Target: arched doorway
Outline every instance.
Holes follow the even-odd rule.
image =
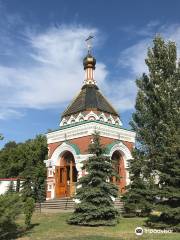
[[[56,198],[68,197],[72,197],[75,193],[75,185],[77,181],[77,170],[75,164],[74,157],[72,153],[68,151],[66,151],[61,155],[60,160],[60,166],[56,166],[55,175],[55,188]]]
[[[126,173],[124,164],[124,160],[122,154],[121,155],[120,151],[116,150],[112,155],[112,159],[113,165],[114,168],[119,177],[119,178],[114,177],[112,178],[112,182],[116,184],[119,188],[119,190],[122,194],[125,190],[126,182]]]

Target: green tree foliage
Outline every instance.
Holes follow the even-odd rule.
[[[140,162],[139,166],[143,166],[143,180],[149,185],[153,187],[151,196],[156,196],[156,208],[160,210],[161,213],[158,219],[160,227],[173,227],[176,229],[180,220],[180,154],[179,150],[180,142],[180,130],[179,126],[180,120],[180,94],[180,63],[177,59],[176,47],[175,43],[170,41],[166,43],[162,38],[158,36],[153,40],[153,47],[148,50],[146,62],[149,72],[148,74],[143,74],[141,78],[136,81],[138,89],[138,92],[136,100],[136,111],[133,115],[133,121],[130,123],[137,134],[138,147],[137,154],[138,157],[134,160]],[[147,194],[150,189],[148,186]],[[157,222],[154,226],[158,226]]]
[[[21,210],[23,205],[21,199],[19,195],[15,193],[6,193],[8,194],[0,195],[0,239],[6,239],[15,232],[17,227],[15,221],[17,217],[21,212]]]
[[[44,200],[45,196],[45,189],[46,169],[45,165],[43,161],[47,155],[47,144],[46,137],[42,136],[43,135],[39,135],[34,139],[28,140],[24,143],[17,144],[14,142],[8,142],[0,152],[0,178],[18,177],[24,180],[23,186],[24,190],[23,189],[24,198],[32,196],[36,201],[40,201]]]
[[[134,159],[130,160],[129,163],[130,167],[129,171],[131,183],[126,187],[126,191],[124,195],[123,194],[122,199],[124,202],[124,209],[125,211],[123,215],[126,217],[144,216],[148,216],[151,211],[152,205],[154,198],[152,194],[151,189],[153,188],[153,184],[152,187],[148,182],[144,180],[143,176],[144,166],[142,166],[142,155],[140,160],[139,158],[137,149],[136,148],[133,153]]]
[[[24,205],[25,222],[25,224],[28,229],[31,225],[31,220],[32,216],[35,206],[35,202],[33,198],[32,197],[28,197],[25,202]]]
[[[77,193],[76,198],[80,200],[80,202],[76,207],[75,211],[72,216],[67,222],[71,224],[84,225],[94,226],[107,225],[116,225],[118,218],[118,211],[114,207],[112,197],[117,197],[118,193],[118,188],[112,183],[108,180],[114,175],[111,159],[108,157],[104,156],[104,150],[100,143],[100,139],[97,133],[93,136],[93,142],[89,148],[89,153],[93,155],[91,156],[85,164],[84,167],[88,173],[80,179],[78,183],[80,187],[77,189]]]

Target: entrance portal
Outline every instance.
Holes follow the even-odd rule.
[[[123,193],[125,191],[126,181],[126,175],[124,163],[124,160],[120,152],[119,151],[115,151],[112,156],[113,165],[115,169],[116,172],[120,178],[113,177],[112,182],[116,184],[118,187],[120,192]]]
[[[77,172],[73,155],[71,154],[73,153],[66,151],[62,156],[60,160],[60,166],[56,166],[55,176],[56,188],[55,186],[56,196],[57,198],[66,197],[72,197],[75,193],[75,185],[77,181]]]

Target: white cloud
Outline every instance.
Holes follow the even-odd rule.
[[[23,113],[20,112],[13,109],[10,109],[0,108],[0,120],[5,120],[9,118],[17,119],[23,116]]]
[[[145,64],[145,60],[147,52],[147,48],[150,42],[150,39],[144,39],[139,42],[135,44],[121,52],[118,63],[122,67],[129,68],[129,72],[135,76],[137,76],[147,71],[147,68]]]
[[[124,50],[120,53],[118,62],[119,66],[128,70],[127,79],[125,80],[119,80],[119,87],[116,83],[116,89],[113,93],[113,102],[121,111],[125,111],[130,109],[132,110],[134,106],[135,102],[136,93],[137,89],[135,83],[135,79],[141,76],[145,72],[149,72],[145,63],[145,59],[147,55],[147,48],[152,46],[152,40],[155,35],[155,31],[153,34],[153,27],[156,27],[156,32],[160,33],[166,40],[176,41],[177,45],[177,51],[178,57],[180,54],[180,24],[166,25],[161,25],[157,31],[158,22],[152,22],[147,25],[147,30],[151,30],[151,37],[147,38],[148,32],[145,27],[141,30],[137,30],[137,34],[144,34],[145,37],[141,39],[133,45]]]
[[[121,52],[119,57],[119,61],[118,61],[120,66],[125,68],[129,68],[130,73],[134,76],[132,77],[137,77],[143,73],[143,72],[147,72],[147,67],[145,63],[145,59],[147,55],[147,48],[152,46],[152,41],[154,37],[157,33],[161,35],[165,38],[165,42],[167,40],[175,41],[177,44],[177,51],[179,56],[180,50],[180,43],[179,45],[180,39],[180,24],[164,25],[159,26],[159,28],[153,31],[153,27],[157,27],[159,23],[154,22],[150,22],[147,26],[147,27],[142,29],[143,30],[137,30],[137,34],[139,34],[139,32],[146,32],[145,28],[147,28],[148,31],[149,27],[151,29],[150,33],[151,37],[149,37],[141,38],[138,42]],[[144,35],[148,35],[146,34],[144,33]]]
[[[74,25],[69,26],[63,25],[57,27],[53,27],[41,32],[35,32],[31,30],[27,31],[24,35],[25,46],[20,56],[18,45],[17,49],[13,47],[8,49],[11,53],[10,57],[14,55],[19,56],[18,61],[10,65],[0,64],[0,100],[2,108],[0,108],[0,119],[4,119],[12,117],[22,117],[22,108],[45,109],[64,105],[74,97],[79,91],[82,85],[84,78],[84,73],[82,64],[82,60],[86,52],[84,40],[90,32],[96,35],[96,45],[101,41],[98,29]],[[147,70],[144,60],[146,56],[147,48],[152,42],[152,38],[146,36],[135,43],[123,51],[119,54],[118,65],[120,78],[114,79],[112,72],[108,72],[104,63],[98,61],[95,74],[95,77],[102,90],[117,109],[121,112],[133,109],[135,101],[136,92],[135,79]],[[159,31],[168,39],[174,40],[178,43],[180,40],[180,25],[172,25],[170,26],[161,26]],[[126,67],[127,73],[123,80],[121,76],[121,69]],[[107,75],[112,76],[113,84],[107,80]],[[153,22],[147,26],[147,29],[153,28]],[[0,50],[6,51],[6,48],[2,44]],[[9,36],[6,32],[5,36],[9,38]],[[159,24],[154,23],[155,27]],[[145,28],[142,30],[145,32]]]
[[[121,113],[125,111],[132,110],[134,107],[135,100],[136,94],[136,85],[134,79],[123,79],[121,78],[111,84],[106,82],[103,85],[103,89],[104,91],[111,101],[113,106]]]
[[[10,67],[0,65],[0,102],[8,109],[15,108],[17,112],[19,108],[31,108],[40,109],[56,107],[65,102],[71,100],[74,95],[78,92],[84,79],[84,73],[82,63],[82,59],[86,52],[84,40],[90,32],[95,33],[98,38],[98,31],[95,29],[76,26],[60,26],[51,28],[45,32],[36,34],[28,33],[27,38],[29,45],[28,51],[29,59],[24,59],[21,61],[30,61],[31,64],[27,64],[23,68],[18,66]],[[98,63],[97,66],[96,75],[98,82],[102,82],[105,78],[107,73],[105,65],[102,63]],[[3,116],[10,116],[10,114],[5,114]]]

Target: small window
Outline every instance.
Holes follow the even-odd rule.
[[[81,117],[79,120],[81,122],[85,120]]]
[[[108,123],[111,124],[112,123],[111,119],[108,119]]]
[[[95,117],[91,116],[91,118],[90,116],[88,120],[96,120]]]
[[[73,119],[72,118],[71,123],[75,123],[75,120]]]
[[[119,122],[117,121],[114,123],[117,125],[119,125]]]
[[[64,126],[68,124],[67,123],[66,120],[63,124]]]
[[[100,121],[104,121],[104,118],[102,117],[100,117]]]
[[[51,170],[49,170],[48,176],[53,176],[53,171]]]
[[[48,186],[48,190],[51,190],[52,189],[52,185],[50,183]]]

